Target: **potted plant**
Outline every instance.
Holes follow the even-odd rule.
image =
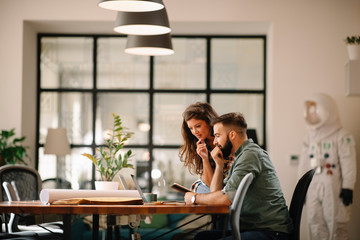
[[[15,130],[14,128],[9,131],[5,130],[1,130],[0,139],[0,166],[7,164],[15,164],[19,163],[27,165],[27,164],[24,160],[25,158],[29,158],[25,149],[29,147],[26,147],[22,146],[22,143],[25,139],[25,137],[17,138],[13,137],[15,136]]]
[[[116,174],[123,168],[133,168],[133,164],[129,164],[129,161],[132,156],[132,151],[130,150],[123,154],[119,152],[123,148],[125,143],[134,133],[129,131],[124,127],[122,126],[122,122],[119,116],[113,113],[114,120],[112,130],[106,135],[109,136],[105,138],[105,146],[103,146],[96,148],[96,153],[97,154],[93,155],[86,153],[81,154],[86,157],[92,161],[96,169],[100,174],[101,182],[97,181],[95,183],[96,189],[101,188],[98,186],[105,184],[112,184],[114,189],[118,189],[118,181],[112,182],[112,181]]]
[[[357,36],[348,36],[345,40],[347,47],[350,61],[351,60],[359,60],[360,58],[360,35],[355,35]]]

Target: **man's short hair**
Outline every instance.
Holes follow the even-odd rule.
[[[222,125],[225,127],[227,127],[237,132],[239,132],[242,134],[246,134],[247,127],[247,123],[243,115],[244,114],[238,113],[233,112],[231,113],[224,114],[212,120],[211,124],[213,126],[218,123],[224,124]]]

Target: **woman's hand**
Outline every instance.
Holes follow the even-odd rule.
[[[208,160],[208,150],[206,146],[205,141],[201,139],[199,139],[196,144],[197,146],[197,147],[196,151],[199,156],[204,160]]]

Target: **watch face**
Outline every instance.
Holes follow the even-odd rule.
[[[194,196],[196,195],[192,196],[191,201],[193,203],[195,203],[196,197]]]

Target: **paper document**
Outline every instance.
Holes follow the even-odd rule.
[[[40,201],[45,204],[47,203],[51,203],[55,201],[63,199],[78,198],[111,197],[124,197],[141,198],[139,192],[136,190],[83,190],[61,189],[42,189],[40,193]]]
[[[141,198],[121,197],[94,197],[90,198],[75,198],[65,199],[54,201],[51,203],[54,205],[76,205],[80,204],[85,205],[142,205],[143,203],[142,199]]]

